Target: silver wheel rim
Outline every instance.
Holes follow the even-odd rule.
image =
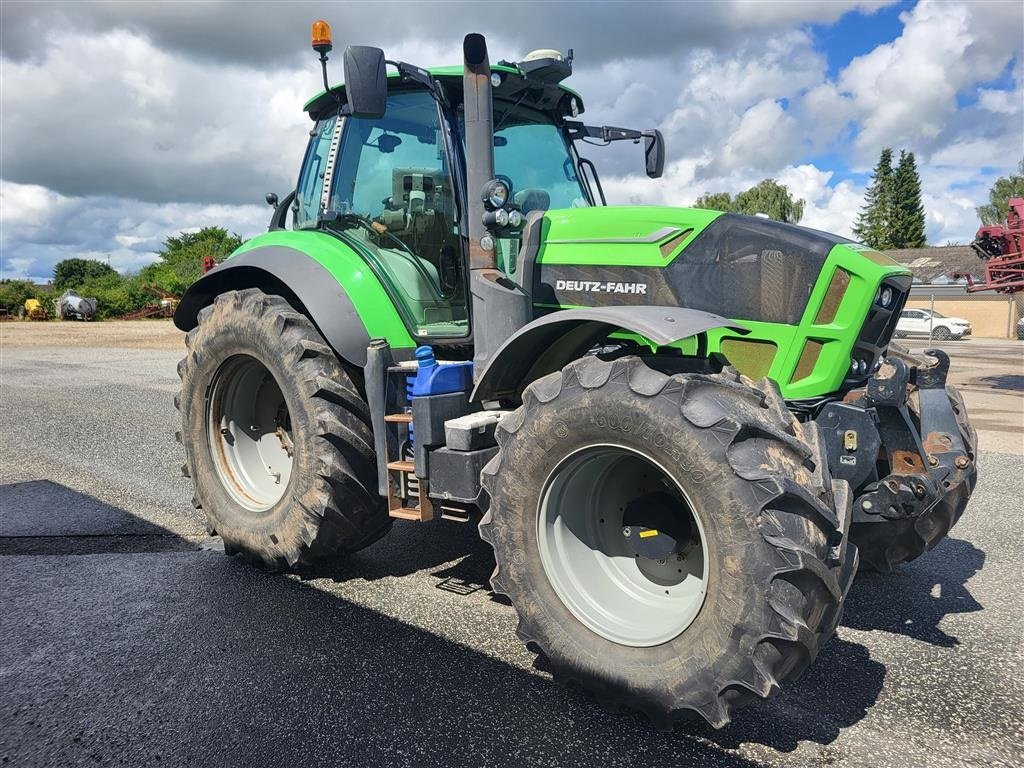
[[[569,454],[548,476],[540,497],[538,513],[539,552],[544,571],[560,600],[578,620],[601,637],[626,646],[648,647],[668,642],[686,630],[697,616],[706,597],[708,582],[708,556],[705,532],[689,498],[663,467],[632,449],[616,445],[596,445]],[[623,517],[627,509],[634,509],[653,493],[668,494],[678,503],[679,520],[687,520],[689,534],[676,551],[664,558],[653,559],[637,555],[624,534]]]
[[[294,460],[290,418],[284,397],[277,382],[271,373],[261,362],[247,355],[237,355],[223,362],[213,376],[207,408],[208,437],[216,470],[224,487],[241,506],[256,513],[268,510],[282,498],[290,480]]]

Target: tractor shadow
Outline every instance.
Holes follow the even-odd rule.
[[[881,631],[902,635],[937,647],[950,648],[959,645],[959,640],[942,629],[940,624],[947,615],[977,612],[984,608],[967,588],[967,582],[985,565],[985,553],[969,542],[961,539],[947,538],[932,551],[909,563],[896,567],[892,573],[860,572],[848,596],[842,624],[848,628],[866,631]]]
[[[390,532],[381,539],[365,549],[341,558],[299,569],[295,573],[303,580],[328,579],[339,584],[354,579],[373,581],[383,578],[407,576],[420,571],[447,566],[434,574],[440,579],[464,580],[467,591],[489,588],[489,574],[495,568],[491,547],[479,538],[476,520],[463,524],[442,522],[412,523],[397,521]]]

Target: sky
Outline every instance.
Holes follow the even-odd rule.
[[[309,46],[310,21],[326,17],[335,31],[331,81],[341,79],[341,52],[348,43],[381,46],[388,57],[425,66],[460,63],[462,36],[472,31],[486,34],[492,60],[516,60],[534,48],[574,49],[574,74],[566,83],[582,94],[587,123],[661,129],[667,144],[666,173],[657,181],[644,176],[641,150],[627,142],[583,153],[597,163],[610,204],[690,205],[703,192],[740,192],[764,178],[775,178],[807,202],[802,224],[848,237],[881,148],[914,151],[920,169],[929,243],[970,242],[978,225],[975,211],[996,178],[1014,171],[1024,152],[1024,3],[993,0],[896,2],[854,0],[688,3],[600,2],[420,3],[60,2],[4,0],[0,7],[0,278],[50,279],[55,262],[72,256],[99,259],[126,273],[152,262],[164,239],[179,232],[217,224],[248,238],[266,229],[271,211],[262,199],[269,190],[283,195],[294,184],[310,124],[301,104],[320,89],[319,65]]]

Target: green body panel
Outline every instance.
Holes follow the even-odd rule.
[[[722,328],[708,332],[708,351],[725,355],[741,371],[755,378],[766,375],[778,383],[784,397],[792,399],[816,397],[837,391],[849,371],[851,354],[881,282],[888,277],[911,275],[909,270],[877,252],[855,243],[840,243],[831,248],[798,325],[754,321],[739,317],[730,318],[750,329],[751,333],[744,337]],[[699,209],[636,206],[557,210],[545,213],[538,263],[604,267],[664,267],[677,258],[702,231],[720,216],[721,212]],[[816,323],[834,273],[841,269],[849,275],[841,299],[828,322]],[[696,339],[686,339],[675,345],[688,354],[696,353]],[[572,308],[537,304],[541,311]],[[763,342],[758,347],[735,342]],[[806,346],[808,354],[801,366]]]
[[[643,266],[664,267],[674,259],[697,235],[723,213],[711,210],[645,206],[598,207],[552,210],[545,212],[538,263],[604,266]]]
[[[323,232],[312,230],[274,231],[261,234],[249,240],[233,252],[230,258],[250,250],[264,246],[278,246],[291,248],[300,251],[316,261],[330,273],[344,289],[362,320],[370,338],[384,338],[395,348],[415,347],[416,343],[407,330],[390,297],[377,277],[362,256],[337,238]]]
[[[840,244],[833,247],[812,292],[800,322],[797,326],[764,323],[744,322],[752,331],[747,339],[761,339],[775,343],[779,350],[767,374],[778,383],[784,397],[792,399],[816,397],[837,391],[848,372],[851,354],[881,282],[888,277],[910,275],[909,270],[894,262],[886,264],[860,254],[860,246]],[[815,323],[836,269],[843,269],[850,277],[832,321],[819,324]],[[802,371],[798,378],[796,373],[801,356],[809,342],[821,344],[816,361],[810,371]],[[721,342],[732,335],[721,332],[712,332],[708,348],[717,351],[721,350]]]

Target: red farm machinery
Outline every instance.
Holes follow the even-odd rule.
[[[1009,210],[1005,224],[986,226],[979,228],[972,246],[984,263],[984,282],[975,282],[970,275],[965,275],[968,282],[967,292],[990,290],[1010,294],[1024,290],[1024,198],[1011,198],[1009,202]]]

